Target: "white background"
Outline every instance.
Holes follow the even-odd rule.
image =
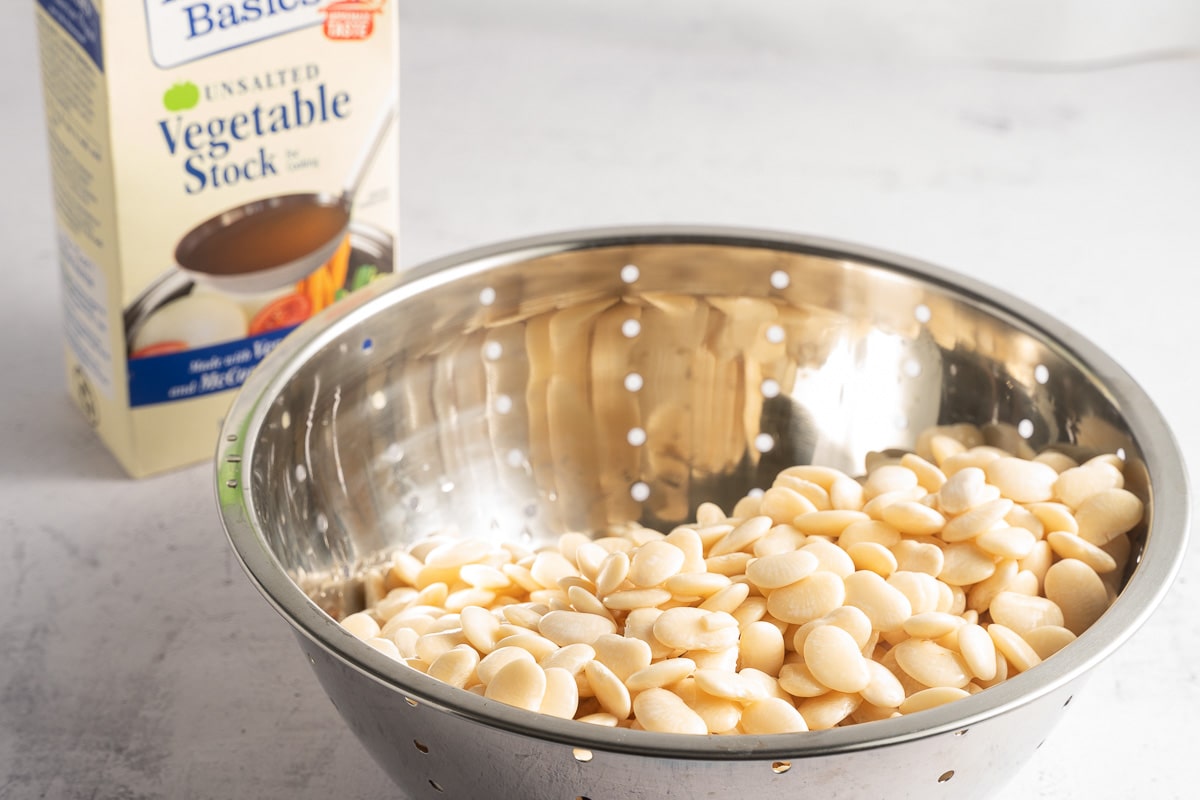
[[[1051,312],[1111,353],[1161,406],[1190,461],[1193,487],[1200,458],[1197,279],[1200,262],[1200,10],[1183,2],[1053,2],[807,3],[682,0],[661,3],[413,0],[403,3],[402,260],[406,266],[471,245],[557,229],[622,223],[685,222],[750,225],[850,239],[925,259],[989,282]],[[0,25],[0,253],[0,575],[0,798],[379,798],[397,795],[326,701],[284,624],[257,595],[230,555],[217,519],[206,465],[139,482],[126,480],[69,404],[61,364],[61,314],[31,1],[18,0]],[[1194,548],[1173,591],[1146,627],[1096,672],[1045,746],[999,795],[1002,799],[1194,798],[1195,718],[1200,708],[1200,585]]]

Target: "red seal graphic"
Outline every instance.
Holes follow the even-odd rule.
[[[339,0],[320,9],[325,15],[323,30],[326,37],[335,40],[360,40],[368,38],[373,32],[375,15],[381,12],[385,0]]]

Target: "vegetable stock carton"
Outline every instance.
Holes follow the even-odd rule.
[[[60,263],[69,386],[79,407],[131,476],[140,476],[210,458],[232,394],[261,359],[297,324],[394,267],[398,61],[396,0],[35,0]]]

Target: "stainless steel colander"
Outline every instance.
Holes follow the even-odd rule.
[[[505,244],[451,257],[356,293],[294,332],[244,385],[227,418],[217,464],[219,502],[229,539],[253,581],[293,628],[324,689],[356,735],[411,798],[593,800],[640,798],[968,798],[989,796],[1038,748],[1090,670],[1131,635],[1162,598],[1183,556],[1187,526],[1187,487],[1180,453],[1159,412],[1132,379],[1100,351],[1051,317],[981,284],[912,260],[842,243],[756,231],[687,228],[639,228],[566,234]],[[1076,455],[1115,451],[1126,459],[1126,484],[1148,507],[1123,591],[1111,609],[1079,639],[1038,667],[969,698],[910,716],[805,734],[692,737],[597,727],[525,712],[443,685],[378,653],[343,630],[334,620],[363,607],[362,574],[397,548],[435,531],[543,543],[568,530],[596,531],[632,520],[659,527],[686,521],[702,501],[730,504],[792,463],[820,463],[861,474],[868,452],[911,447],[922,428],[957,421],[982,425],[991,440],[1019,449],[1054,446]]]

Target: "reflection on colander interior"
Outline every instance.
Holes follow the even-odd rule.
[[[918,432],[936,424],[971,422],[982,426],[990,441],[1027,455],[1052,444],[1070,452],[1125,452],[1138,491],[1138,451],[1114,405],[1071,357],[983,299],[898,270],[797,248],[796,252],[752,246],[664,242],[608,246],[516,259],[468,274],[460,270],[426,276],[420,296],[398,301],[382,295],[365,328],[335,328],[282,389],[269,411],[253,456],[254,497],[271,523],[265,531],[278,557],[324,608],[337,617],[361,607],[352,577],[399,545],[441,530],[539,543],[568,530],[597,531],[634,520],[663,529],[692,517],[700,502],[713,501],[725,508],[792,464],[819,463],[860,475],[869,451],[912,447]]]

